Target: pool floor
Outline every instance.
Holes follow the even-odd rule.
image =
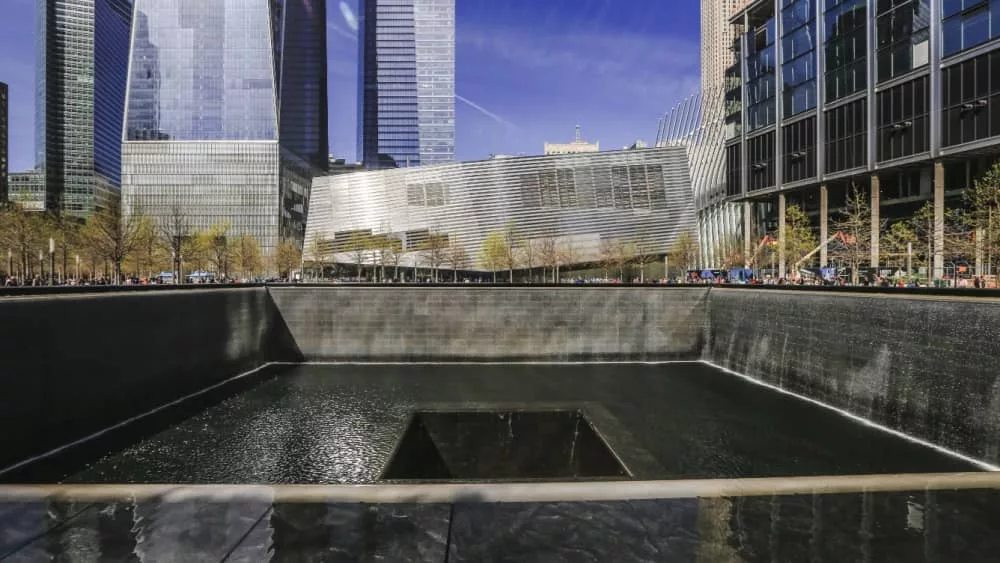
[[[959,459],[855,421],[802,400],[751,383],[701,363],[652,364],[314,365],[290,366],[243,391],[163,429],[155,430],[123,449],[61,468],[62,481],[79,483],[280,484],[377,483],[414,414],[423,411],[585,409],[599,431],[638,479],[664,479],[973,471],[977,468]]]

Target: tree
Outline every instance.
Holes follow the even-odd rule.
[[[785,234],[784,241],[779,240],[779,244],[783,243],[787,264],[796,265],[808,254],[814,250],[818,245],[816,237],[813,233],[808,216],[796,205],[787,206],[785,217]],[[788,272],[782,272],[780,276],[785,276]]]
[[[155,222],[149,217],[144,217],[140,227],[139,238],[135,253],[133,254],[135,269],[138,274],[145,273],[148,280],[154,277],[154,270],[158,270],[164,260],[165,248],[163,242],[157,235]]]
[[[445,253],[445,263],[450,266],[453,272],[453,282],[458,283],[458,270],[464,268],[468,261],[468,256],[464,246],[456,241],[452,241]]]
[[[432,271],[434,283],[438,283],[438,269],[445,260],[449,243],[448,235],[433,231],[428,233],[427,240],[420,245],[420,249]]]
[[[215,271],[216,275],[224,279],[229,278],[229,271],[232,258],[232,245],[229,239],[229,234],[231,226],[228,220],[211,226],[208,232],[207,241],[209,248],[209,259]]]
[[[742,239],[738,236],[728,236],[718,241],[713,248],[713,253],[716,263],[722,268],[727,270],[735,268],[742,268],[745,264],[747,259],[744,253]]]
[[[248,234],[243,234],[235,240],[231,250],[233,263],[239,270],[245,279],[253,280],[263,267],[263,263],[261,251],[259,243],[255,238]]]
[[[903,221],[899,221],[892,224],[882,238],[881,243],[882,247],[887,255],[898,258],[907,256],[910,248],[917,246],[918,239],[909,222]]]
[[[188,262],[192,266],[192,270],[198,272],[204,272],[207,268],[212,252],[212,247],[214,243],[212,234],[207,230],[193,232],[187,239],[184,250],[184,255]]]
[[[176,203],[171,207],[169,214],[161,218],[158,225],[161,237],[165,246],[171,253],[173,264],[173,270],[176,277],[176,283],[183,283],[183,259],[185,247],[190,236],[190,223],[180,204]]]
[[[832,224],[835,230],[841,232],[844,236],[832,254],[838,261],[848,266],[851,270],[852,284],[857,284],[860,266],[871,261],[871,229],[872,215],[868,197],[853,184],[851,189],[847,195],[846,205],[839,213],[838,219]],[[821,242],[826,245],[826,240]]]
[[[321,279],[324,275],[326,263],[329,257],[331,248],[331,241],[322,233],[318,233],[310,243],[307,250],[307,255],[316,273],[316,278]]]
[[[536,250],[540,263],[543,268],[543,279],[545,276],[545,268],[551,269],[552,275],[552,282],[556,284],[561,256],[560,256],[558,240],[553,236],[545,236],[537,241],[536,246]]]
[[[561,266],[568,266],[576,264],[579,260],[579,255],[572,240],[567,239],[558,244],[557,243],[556,257],[554,271],[554,283],[558,283],[558,279]]]
[[[518,257],[519,237],[513,222],[508,222],[503,231],[503,247],[502,264],[509,272],[509,280],[512,284],[514,280],[514,270],[518,264]]]
[[[634,251],[634,263],[640,267],[640,282],[645,283],[646,270],[647,266],[658,260],[657,248],[656,244],[644,236],[640,236],[635,240],[630,243]]]
[[[283,238],[279,243],[275,251],[274,260],[276,266],[280,277],[291,282],[291,273],[301,264],[302,254],[295,242],[287,238]]]
[[[493,282],[497,283],[497,271],[503,267],[507,253],[504,233],[495,231],[488,234],[482,245],[481,254],[482,266],[493,273]]]
[[[520,242],[519,247],[520,254],[523,258],[525,267],[527,268],[528,279],[528,283],[532,282],[533,269],[539,254],[539,248],[540,242],[536,239],[525,239]]]
[[[139,244],[145,219],[141,209],[133,208],[127,216],[123,216],[121,202],[116,199],[111,201],[105,206],[97,209],[87,221],[82,230],[83,238],[86,244],[94,250],[97,255],[111,263],[113,267],[114,283],[122,283],[122,264],[126,258],[136,250]]]
[[[27,212],[16,204],[9,204],[0,215],[0,238],[9,251],[15,256],[20,264],[21,278],[31,277],[33,270],[33,257],[40,247],[42,234],[41,216],[37,213]]]
[[[598,253],[600,262],[604,270],[604,275],[605,279],[609,278],[609,272],[614,271],[619,263],[619,242],[614,239],[603,239],[601,241]]]
[[[698,243],[690,232],[685,231],[681,233],[670,247],[668,253],[668,258],[671,263],[679,265],[684,272],[696,268],[698,260],[699,252]]]
[[[969,218],[969,225],[977,231],[977,245],[986,255],[987,264],[992,265],[994,256],[1000,251],[1000,161],[997,161],[979,178],[974,181],[972,188],[966,190],[964,196],[970,209]]]
[[[77,219],[63,213],[47,213],[43,222],[45,228],[48,232],[48,236],[52,238],[56,246],[57,251],[61,259],[61,273],[60,278],[64,280],[68,278],[69,256],[70,250],[78,245],[81,222]]]
[[[362,232],[355,232],[350,234],[347,240],[346,245],[347,250],[354,260],[357,267],[357,278],[359,282],[362,281],[363,263],[372,245],[372,235]]]
[[[945,208],[944,213],[943,236],[944,256],[958,256],[968,253],[971,245],[970,237],[969,216],[958,210]],[[929,267],[933,265],[935,228],[935,215],[933,202],[926,202],[911,218],[909,223],[919,243],[920,251],[924,256],[923,262]]]

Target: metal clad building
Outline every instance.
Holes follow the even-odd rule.
[[[520,241],[556,237],[562,244],[571,245],[577,263],[596,261],[602,240],[618,239],[639,244],[650,254],[664,254],[683,231],[695,234],[696,223],[686,147],[676,147],[570,155],[508,158],[416,168],[364,172],[315,179],[306,240],[306,249],[319,237],[339,244],[353,233],[388,234],[401,240],[405,248],[413,250],[430,233],[447,235],[452,244],[462,245],[470,259],[466,269],[483,269],[482,246],[487,236],[512,225]],[[349,256],[336,256],[337,261],[351,263]]]

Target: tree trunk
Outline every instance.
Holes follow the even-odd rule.
[[[495,270],[493,273],[493,283],[496,284],[497,282],[497,273]]]
[[[458,283],[457,270],[457,268],[453,268],[453,281],[454,283]]]
[[[512,267],[509,271],[509,276],[510,278],[509,283],[513,284],[514,282],[513,271]]]

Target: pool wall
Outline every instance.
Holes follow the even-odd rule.
[[[0,300],[0,452],[0,469],[70,442],[278,358],[294,362],[299,357],[265,288],[253,288],[27,297]]]
[[[996,465],[1000,460],[1000,299],[944,296],[910,296],[741,288],[712,288],[709,300],[711,327],[704,358],[713,363],[847,411],[860,417]]]
[[[438,361],[517,360],[575,361],[615,360],[630,361],[697,360],[706,341],[708,288],[682,288],[660,291],[637,287],[497,288],[476,286],[439,288],[391,287],[276,287],[268,289],[301,353],[312,361],[358,360]]]
[[[268,362],[329,361],[624,361],[704,360],[845,410],[853,414],[993,464],[1000,464],[1000,298],[764,289],[601,287],[260,287],[23,296],[0,301],[0,469],[78,439]]]

